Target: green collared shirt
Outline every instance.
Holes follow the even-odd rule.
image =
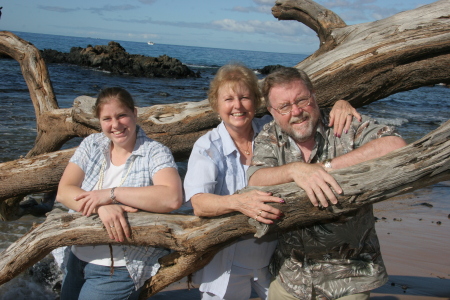
[[[278,237],[279,243],[271,262],[270,269],[281,285],[291,294],[300,299],[311,299],[313,286],[317,295],[333,299],[374,289],[387,282],[387,273],[381,257],[379,242],[375,230],[375,225],[372,206],[368,204],[342,222],[328,223],[316,225],[281,234]],[[364,115],[361,123],[354,119],[348,133],[339,138],[335,137],[332,128],[326,127],[328,113],[322,110],[322,119],[315,136],[316,143],[310,157],[307,162],[312,163],[318,162],[345,154],[372,140],[385,136],[398,135],[393,127],[379,124],[374,120]],[[276,123],[273,121],[265,125],[255,140],[255,147],[252,163],[247,173],[248,177],[261,168],[274,167],[294,162],[305,162],[295,141],[284,133]]]

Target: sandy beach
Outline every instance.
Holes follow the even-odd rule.
[[[370,300],[450,300],[450,203],[450,180],[436,185],[403,195],[375,204],[374,213],[377,218],[376,228],[381,245],[383,258],[389,275],[388,283],[372,292]],[[197,289],[166,292],[162,292],[149,299],[166,300],[170,299],[189,300],[201,299]],[[260,299],[255,296],[254,300]]]
[[[389,283],[373,291],[371,299],[382,300],[450,299],[450,203],[450,182],[448,181],[415,192],[393,198],[376,204],[374,208],[375,216],[379,219],[376,224],[376,228],[380,241],[383,258],[389,275]]]

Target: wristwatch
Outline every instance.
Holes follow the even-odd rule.
[[[325,169],[332,169],[332,163],[331,165],[332,159],[327,159],[322,162],[322,163]]]
[[[116,200],[116,196],[114,195],[114,191],[116,188],[117,187],[113,187],[110,192],[110,199],[111,199],[113,204],[117,204],[120,203]]]

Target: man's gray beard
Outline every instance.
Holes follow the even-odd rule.
[[[313,137],[317,131],[318,126],[320,119],[318,119],[316,123],[312,128],[311,132],[308,133],[310,134],[302,135],[297,132],[291,127],[290,127],[288,131],[284,130],[278,123],[278,125],[283,133],[284,133],[290,137],[297,143],[302,143],[307,141]],[[301,117],[297,117],[294,121],[295,123],[295,120],[301,120],[303,116],[303,114]],[[311,115],[309,115],[309,120],[311,120]]]

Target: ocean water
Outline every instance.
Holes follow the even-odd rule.
[[[306,55],[236,50],[157,44],[150,46],[144,43],[117,41],[130,53],[151,56],[167,55],[178,59],[195,71],[200,71],[202,78],[190,79],[172,79],[142,78],[114,75],[102,71],[61,64],[48,64],[48,68],[56,97],[61,108],[71,107],[74,99],[82,95],[94,96],[103,88],[109,86],[121,86],[129,90],[139,106],[190,101],[199,101],[205,99],[209,82],[219,67],[230,62],[239,61],[256,70],[265,66],[278,64],[291,67],[304,59]],[[380,122],[391,125],[395,125],[402,136],[409,142],[414,141],[443,124],[450,116],[450,88],[438,85],[431,87],[425,87],[392,95],[360,109],[361,113],[377,118]],[[24,155],[32,148],[36,134],[36,129],[34,109],[18,63],[10,59],[0,59],[0,163],[16,159]],[[23,275],[0,287],[0,299],[22,299],[26,297],[33,299],[55,299],[58,295],[52,291],[53,286],[59,279],[49,264],[36,265],[34,270],[28,270]],[[106,45],[110,40],[37,34],[32,33],[14,32],[20,37],[32,43],[39,49],[52,49],[67,52],[74,46],[85,47],[89,45]],[[17,221],[11,222],[0,222],[0,252],[31,228],[32,223],[43,221],[42,217],[26,216]],[[64,148],[76,146],[81,139],[75,139],[66,144]],[[48,274],[43,277],[37,274]]]

